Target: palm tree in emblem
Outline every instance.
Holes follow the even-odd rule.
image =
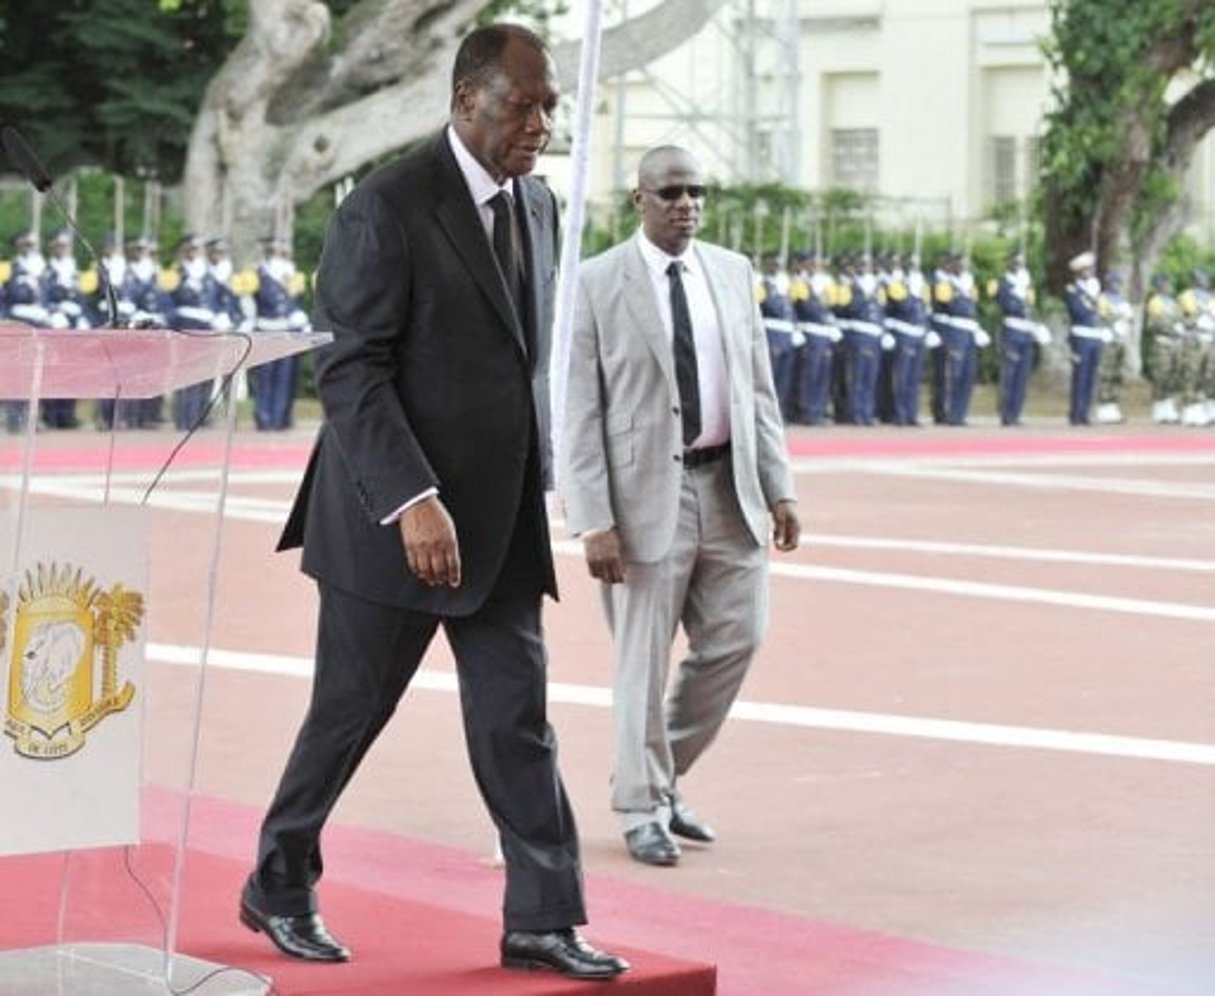
[[[102,700],[112,699],[117,693],[118,673],[117,663],[119,645],[133,638],[143,614],[143,597],[139,593],[126,590],[121,585],[117,585],[108,592],[97,595],[96,603],[98,610],[97,627],[101,634],[104,647],[101,693]]]

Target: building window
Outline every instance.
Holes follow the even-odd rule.
[[[1022,193],[1026,197],[1038,186],[1041,165],[1040,158],[1040,140],[1035,136],[1025,139],[1024,159],[1025,170]]]
[[[990,200],[993,205],[1006,205],[1018,201],[1019,190],[1017,178],[1017,142],[1014,136],[991,136]]]
[[[831,131],[832,147],[832,186],[873,194],[878,189],[878,130],[874,128],[856,129],[835,129]]]

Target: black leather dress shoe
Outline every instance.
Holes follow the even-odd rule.
[[[328,932],[319,914],[285,916],[263,913],[242,899],[239,916],[242,924],[254,932],[265,933],[275,946],[286,955],[305,960],[323,962],[345,962],[350,960],[351,952]]]
[[[629,963],[623,959],[591,947],[573,928],[548,932],[506,931],[501,940],[501,965],[513,969],[545,969],[555,971],[570,978],[588,980],[604,980],[612,978],[630,969]]]
[[[678,845],[658,822],[650,822],[639,825],[625,832],[625,842],[631,857],[642,863],[658,866],[672,866],[678,863],[681,853]]]
[[[716,834],[712,827],[705,823],[690,809],[679,800],[674,800],[672,804],[672,814],[669,827],[671,833],[688,840],[704,843],[708,843],[716,840]]]

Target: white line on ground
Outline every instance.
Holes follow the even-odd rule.
[[[737,701],[730,713],[731,720],[801,728],[908,737],[975,744],[1215,766],[1215,745],[1199,743],[939,719],[767,703]],[[312,658],[214,649],[208,653],[208,667],[299,677],[311,677]],[[606,687],[550,682],[549,701],[610,709],[612,692]],[[198,666],[202,648],[151,643],[146,646],[147,659],[157,663]],[[411,684],[413,688],[454,694],[458,690],[454,673],[422,667]]]
[[[773,575],[809,580],[932,592],[956,596],[1042,604],[1057,607],[1077,608],[1203,622],[1215,622],[1215,608],[1190,604],[1153,601],[1058,590],[887,572],[869,571],[775,561],[769,567]],[[575,541],[555,541],[552,546],[557,553],[582,556],[581,545]]]

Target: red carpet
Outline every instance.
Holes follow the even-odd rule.
[[[356,951],[356,961],[344,966],[313,966],[287,961],[236,922],[235,905],[260,813],[222,800],[194,798],[185,900],[177,949],[185,954],[274,976],[279,993],[336,996],[385,996],[480,993],[516,996],[605,991],[603,983],[572,983],[546,973],[515,973],[496,968],[501,878],[474,855],[452,848],[346,826],[331,826],[327,840],[327,875],[322,891],[327,919]],[[595,876],[588,877],[592,940],[630,957],[636,969],[610,985],[636,994],[758,996],[1198,996],[1207,990],[948,947],[760,909],[707,900]],[[53,939],[62,855],[0,859],[0,950],[48,944]],[[105,871],[91,883],[101,894],[139,912],[145,932],[154,920],[115,852],[105,852]],[[151,790],[145,798],[144,839],[165,839],[174,808],[170,794]],[[167,877],[171,856],[166,849],[144,847],[139,860],[141,878]],[[142,936],[98,926],[90,939]]]
[[[455,994],[493,994],[497,996],[553,996],[601,990],[603,983],[573,982],[551,973],[507,971],[495,965],[500,926],[494,920],[339,884],[325,885],[325,911],[330,922],[341,925],[341,938],[357,952],[354,961],[344,965],[310,965],[280,957],[263,938],[237,924],[235,903],[246,869],[240,863],[192,850],[187,859],[185,895],[177,951],[197,958],[273,977],[277,993],[335,996],[448,996]],[[17,949],[54,943],[62,855],[0,859],[0,949]],[[715,969],[643,951],[619,949],[636,967],[613,983],[613,992],[621,988],[636,996],[711,996],[715,991]],[[156,921],[124,869],[120,851],[108,851],[88,857],[89,887],[150,926]],[[137,860],[141,877],[156,878],[171,868],[171,853],[146,847]],[[92,925],[91,940],[123,939],[120,914]]]

